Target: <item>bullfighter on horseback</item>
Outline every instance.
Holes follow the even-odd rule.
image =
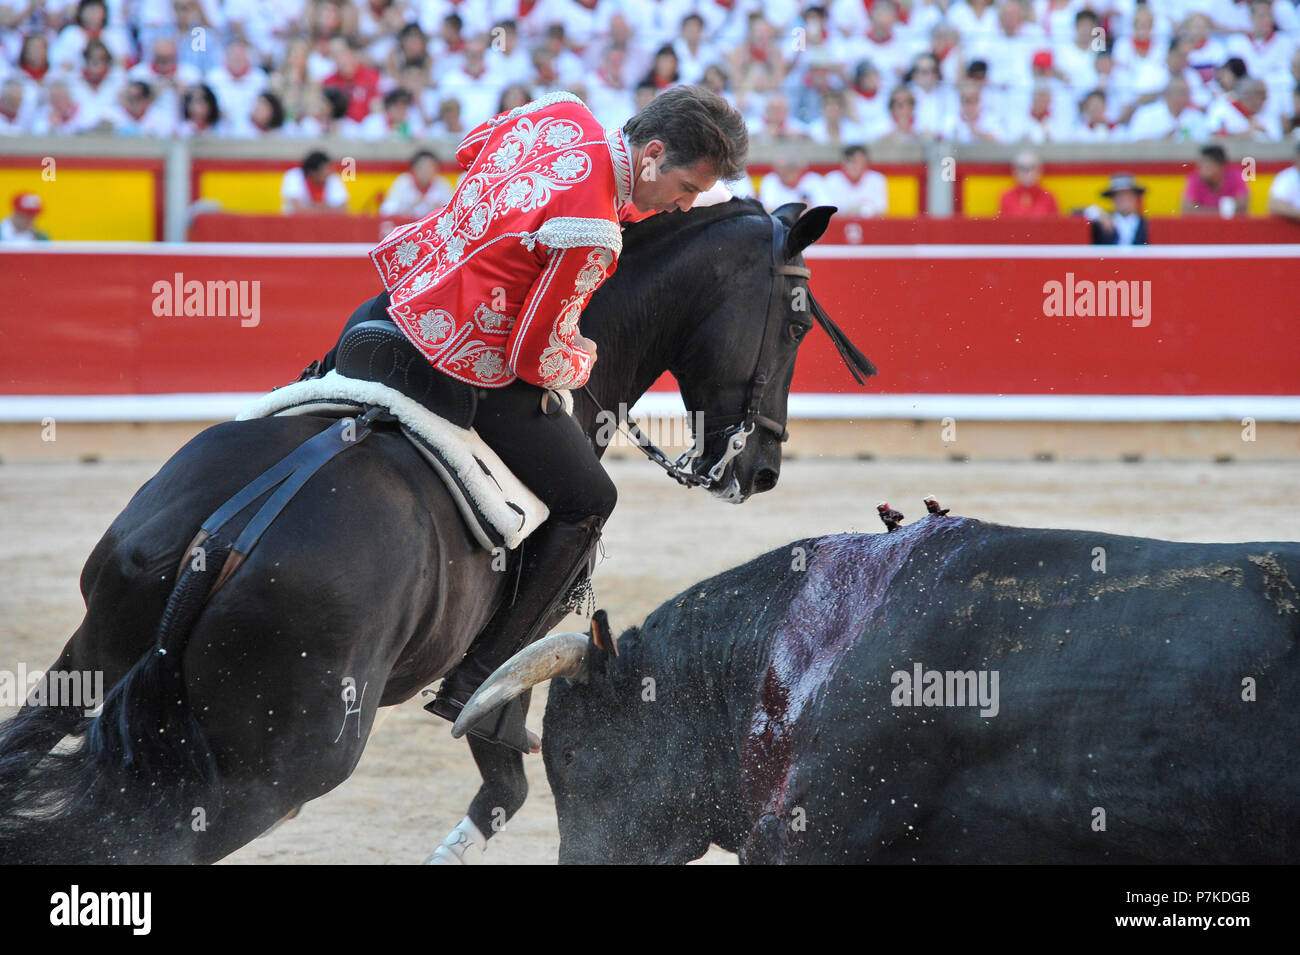
[[[481,123],[463,139],[455,156],[465,174],[446,207],[392,232],[370,253],[386,291],[357,308],[336,345],[316,371],[360,375],[351,368],[401,367],[400,379],[384,382],[409,392],[413,374],[427,378],[419,387],[457,424],[474,430],[549,508],[549,518],[525,541],[517,593],[498,608],[460,663],[446,676],[429,710],[453,722],[472,693],[499,665],[558,623],[591,573],[595,546],[616,501],[616,491],[586,435],[555,393],[584,386],[597,356],[597,344],[579,333],[578,320],[592,293],[614,272],[622,246],[621,223],[657,212],[690,209],[698,196],[742,175],[748,144],[743,118],[721,98],[701,87],[675,87],[661,94],[619,129],[605,131],[578,97],[557,91]],[[528,753],[523,708],[513,704],[470,730],[476,735]],[[377,347],[407,352],[409,361],[374,360]]]

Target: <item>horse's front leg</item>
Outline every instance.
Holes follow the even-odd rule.
[[[465,816],[434,851],[426,864],[474,864],[481,861],[489,839],[505,825],[524,803],[528,790],[523,764],[523,755],[515,749],[485,740],[470,734],[467,740],[483,781]],[[519,699],[526,716],[531,698],[531,691]]]

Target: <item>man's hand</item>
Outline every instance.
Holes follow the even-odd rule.
[[[585,352],[590,355],[593,366],[597,358],[597,342],[581,335],[581,333],[575,333],[574,340],[574,345]]]

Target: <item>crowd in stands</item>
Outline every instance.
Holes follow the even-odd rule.
[[[619,125],[659,91],[676,83],[704,83],[725,96],[747,116],[755,140],[847,144],[928,140],[1019,143],[1234,139],[1281,140],[1300,130],[1300,15],[1294,0],[828,0],[824,5],[787,0],[77,0],[0,0],[0,134],[65,134],[96,130],[144,136],[314,137],[329,132],[363,139],[457,137],[486,117],[557,88],[581,95],[605,126]]]

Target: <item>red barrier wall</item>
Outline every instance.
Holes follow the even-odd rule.
[[[882,370],[864,390],[855,385],[823,332],[815,328],[801,350],[794,382],[795,391],[861,393],[1255,395],[1294,395],[1300,382],[1300,336],[1294,324],[1300,260],[1275,251],[1253,258],[1246,249],[1199,249],[1197,258],[1080,255],[1078,249],[974,249],[958,258],[943,249],[837,248],[809,250],[813,290],[827,311]],[[260,391],[293,380],[304,365],[327,350],[354,307],[380,288],[363,248],[272,255],[268,246],[232,255],[175,250],[174,245],[156,254],[2,252],[0,262],[5,309],[0,324],[0,394],[107,394]],[[1044,284],[1067,281],[1068,272],[1075,280],[1150,283],[1150,324],[1137,328],[1129,317],[1050,317],[1044,314]],[[171,317],[155,314],[155,283],[164,283],[164,297],[171,298],[177,272],[185,280],[258,282],[258,324],[243,328],[240,317]],[[656,387],[673,388],[667,377]]]

